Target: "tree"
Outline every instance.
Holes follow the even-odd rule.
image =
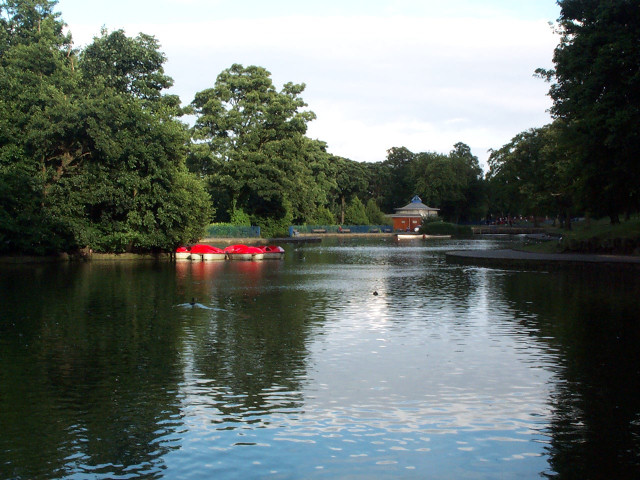
[[[387,187],[387,193],[382,204],[383,208],[388,211],[393,211],[393,209],[405,204],[415,193],[415,178],[412,174],[412,166],[415,165],[415,154],[404,147],[392,147],[387,152],[387,158],[384,163],[387,171],[388,184]]]
[[[370,224],[375,225],[383,225],[386,221],[385,215],[382,212],[373,198],[370,198],[367,202],[365,209],[365,212]]]
[[[0,252],[47,253],[56,251],[68,241],[68,235],[63,226],[44,209],[48,187],[63,171],[77,149],[77,143],[68,133],[77,109],[72,100],[77,76],[73,69],[75,53],[71,47],[71,36],[63,34],[64,23],[52,12],[56,2],[32,0],[28,1],[0,1],[0,104],[0,200]]]
[[[349,225],[369,225],[369,220],[366,213],[364,204],[360,200],[356,195],[350,202],[345,211],[344,222],[342,223]]]
[[[97,97],[87,102],[83,115],[89,127],[84,134],[88,155],[73,168],[73,174],[64,175],[53,184],[48,196],[51,214],[65,224],[73,234],[78,246],[91,246],[94,250],[107,252],[171,250],[181,243],[193,242],[202,236],[203,228],[210,219],[210,201],[200,181],[187,171],[185,164],[187,136],[186,127],[175,120],[167,121],[144,108],[141,101],[109,89],[103,90],[92,90]]]
[[[365,193],[368,185],[367,171],[363,164],[347,159],[340,157],[332,156],[330,159],[330,173],[334,180],[334,190],[331,192],[334,200],[334,205],[341,224],[344,224],[346,220],[346,214],[347,202],[349,202],[356,196]]]
[[[485,216],[487,209],[487,201],[482,169],[479,164],[477,157],[472,154],[469,146],[461,142],[454,144],[454,148],[449,154],[449,158],[458,174],[463,180],[460,194],[462,201],[456,205],[452,206],[456,221],[470,222],[478,220]]]
[[[327,157],[323,144],[305,138],[307,123],[315,118],[313,112],[302,110],[306,105],[299,95],[304,91],[304,84],[286,83],[279,93],[273,85],[268,71],[261,67],[234,64],[219,75],[214,87],[197,93],[192,103],[197,118],[192,133],[194,143],[189,164],[192,170],[204,176],[209,184],[212,196],[218,204],[219,220],[226,220],[225,215],[239,207],[251,216],[253,220],[264,228],[267,223],[280,230],[288,221],[304,221],[312,216],[318,206],[325,202],[324,179],[320,179],[320,187],[314,177]]]
[[[447,155],[429,152],[414,154],[414,158],[410,172],[410,176],[414,179],[414,189],[428,205],[440,208],[440,215],[453,222],[466,221],[475,221],[483,217],[486,212],[486,196],[482,173],[478,160],[471,152],[470,148],[465,143],[457,143],[452,151]]]
[[[145,63],[142,58],[165,58],[157,49],[157,43],[149,37],[139,44],[131,39],[122,39],[122,51],[115,52],[105,40],[106,34],[77,59],[69,35],[63,34],[63,24],[52,11],[55,2],[25,0],[0,3],[1,32],[7,41],[0,49],[0,225],[1,251],[19,251],[23,253],[46,253],[88,246],[100,251],[147,250],[170,249],[183,242],[198,239],[209,216],[209,202],[201,183],[185,169],[187,127],[176,119],[175,100],[166,101],[160,90],[169,80],[145,91],[126,68],[121,71],[110,65],[120,57],[139,58],[136,75],[142,78],[154,78],[161,69],[157,62]],[[136,88],[121,87],[130,84]]]
[[[187,152],[188,128],[175,117],[182,112],[170,106],[176,103],[171,95],[167,100],[162,93],[163,88],[172,84],[172,80],[164,75],[162,64],[165,57],[158,49],[158,43],[152,37],[141,34],[135,39],[127,38],[120,30],[108,35],[105,30],[81,55],[78,68],[82,76],[81,82],[83,106],[81,128],[76,135],[83,140],[83,148],[87,153],[73,175],[61,177],[52,194],[65,209],[55,211],[66,220],[80,242],[101,251],[170,250],[179,244],[198,240],[211,217],[211,204],[201,182],[187,170],[185,161]],[[69,212],[64,198],[76,201],[75,211]],[[77,188],[79,182],[85,185],[81,190]]]
[[[385,162],[374,162],[364,164],[367,171],[367,175],[369,182],[367,189],[367,196],[375,201],[376,205],[381,209],[392,213],[394,207],[399,205],[389,205],[390,200],[388,193],[390,185],[392,185],[390,169]]]
[[[324,206],[320,206],[317,210],[315,215],[312,219],[312,223],[318,225],[335,225],[336,221],[334,216],[328,208]]]
[[[109,33],[107,29],[103,27],[100,37],[94,37],[93,42],[82,52],[81,59],[84,76],[92,82],[101,81],[106,87],[110,87],[121,93],[129,94],[134,97],[145,100],[156,101],[162,97],[162,90],[173,86],[173,80],[165,74],[163,66],[166,60],[165,56],[159,49],[159,42],[152,36],[140,33],[136,38],[127,37],[123,30],[119,30]]]
[[[555,69],[550,71],[539,69],[538,73],[553,82],[549,92],[554,102],[552,114],[566,123],[565,141],[580,164],[576,182],[582,200],[592,212],[607,214],[613,223],[618,222],[619,213],[637,208],[640,191],[640,136],[638,129],[640,122],[640,11],[636,0],[558,0],[561,10],[559,28],[562,38],[554,53]]]
[[[566,227],[570,228],[572,200],[572,191],[573,163],[560,142],[563,122],[557,122],[543,127],[528,130],[517,135],[508,143],[498,150],[492,151],[489,160],[490,170],[487,174],[487,180],[490,187],[492,212],[501,216],[512,215],[533,215],[536,219],[541,215],[549,214],[553,215],[560,214],[566,219]]]

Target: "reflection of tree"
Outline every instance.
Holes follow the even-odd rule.
[[[326,301],[294,289],[269,289],[274,282],[273,275],[279,275],[277,264],[265,261],[261,268],[253,262],[232,262],[225,278],[226,286],[214,292],[219,298],[215,301],[224,312],[214,316],[211,322],[198,326],[194,336],[197,340],[194,346],[194,368],[213,384],[209,392],[221,413],[220,422],[246,421],[242,416],[276,410],[296,408],[302,404],[301,394],[291,394],[301,390],[300,383],[306,372],[307,344],[312,326],[309,313],[315,309],[326,312]],[[274,401],[274,395],[269,394],[278,391],[289,392]]]
[[[426,310],[432,313],[437,311],[458,312],[470,309],[477,300],[475,296],[478,287],[483,283],[475,277],[478,273],[475,269],[461,268],[452,268],[436,262],[431,263],[428,268],[424,268],[424,257],[407,255],[389,258],[389,262],[398,274],[390,275],[385,278],[387,294],[395,299],[390,306],[392,315],[402,315],[403,303],[396,300],[405,297],[414,297],[424,304]],[[456,315],[456,320],[464,321],[465,315]],[[400,311],[393,311],[399,307]]]
[[[640,285],[636,277],[603,272],[582,274],[569,273],[543,274],[518,274],[505,277],[505,295],[516,311],[523,312],[520,322],[530,332],[538,336],[554,350],[560,353],[563,365],[555,394],[551,399],[554,415],[550,427],[551,441],[549,449],[551,466],[560,478],[640,478],[640,355],[637,347],[640,342],[640,325],[637,321],[637,295]]]
[[[149,478],[160,475],[163,455],[171,448],[171,444],[160,440],[174,433],[180,421],[176,393],[182,370],[179,364],[180,325],[166,316],[173,303],[173,276],[166,277],[166,269],[136,265],[106,265],[92,264],[23,268],[3,273],[0,302],[7,307],[7,318],[16,326],[3,324],[1,333],[14,336],[3,343],[0,358],[0,422],[3,432],[0,442],[0,464],[11,469],[9,477],[27,478],[68,475],[80,471],[105,475],[120,470],[130,475],[144,471]]]

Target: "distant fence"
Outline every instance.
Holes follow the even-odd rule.
[[[206,237],[229,238],[260,238],[260,226],[251,226],[219,225],[213,224],[215,225],[209,225],[206,229]]]
[[[394,228],[390,225],[295,225],[289,227],[289,235],[294,236],[297,234],[325,234],[329,233],[333,234],[348,233],[356,233],[360,234],[371,233],[391,233]]]

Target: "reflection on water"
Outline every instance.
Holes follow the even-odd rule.
[[[256,262],[120,263],[1,267],[0,288],[0,478],[536,478],[636,478],[640,472],[640,360],[638,352],[637,278],[618,275],[506,271],[447,264],[443,253],[449,249],[497,247],[510,240],[491,239],[478,241],[420,241],[405,246],[383,241],[336,241],[288,249],[285,260]]]

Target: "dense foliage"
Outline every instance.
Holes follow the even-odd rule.
[[[301,97],[306,85],[287,83],[278,91],[265,67],[234,65],[220,73],[212,87],[197,93],[188,108],[182,108],[180,98],[163,92],[174,83],[162,69],[166,59],[154,37],[142,33],[132,39],[123,32],[103,29],[87,48],[76,50],[52,0],[0,0],[0,253],[46,253],[91,248],[98,251],[159,251],[197,240],[208,222],[228,222],[239,225],[259,225],[266,236],[284,234],[291,224],[383,224],[386,216],[417,194],[444,219],[456,223],[474,223],[493,216],[560,216],[568,220],[577,213],[606,214],[616,223],[620,214],[638,211],[640,199],[640,42],[640,10],[632,0],[560,0],[561,12],[558,27],[562,36],[554,56],[555,70],[537,72],[552,83],[550,93],[554,101],[553,124],[519,133],[509,143],[491,152],[486,177],[467,144],[457,143],[448,154],[391,147],[385,159],[375,163],[360,163],[328,153],[326,143],[306,136],[308,123],[315,118]],[[196,115],[192,129],[179,119],[186,112]]]
[[[508,143],[499,149],[491,152],[489,159],[490,169],[486,176],[490,195],[491,210],[499,217],[512,216],[533,216],[535,221],[545,215],[559,215],[569,221],[573,204],[572,196],[574,192],[571,159],[561,142],[562,123],[558,121],[553,124],[523,132],[517,135]]]
[[[465,143],[457,143],[448,155],[431,152],[414,153],[403,147],[389,149],[386,161],[371,166],[370,191],[378,194],[376,198],[384,211],[391,212],[396,208],[403,206],[417,193],[428,206],[439,208],[441,216],[450,221],[457,222],[479,222],[485,217],[487,206],[486,191],[483,179],[483,173],[476,156],[472,155],[470,148]]]
[[[311,112],[302,110],[306,105],[299,96],[305,86],[287,83],[279,93],[273,85],[268,71],[261,67],[234,64],[218,76],[214,87],[197,93],[192,105],[198,118],[192,131],[195,142],[189,162],[191,169],[201,174],[208,184],[211,193],[218,203],[218,220],[226,221],[239,209],[248,214],[252,222],[263,227],[268,235],[285,231],[292,222],[300,223],[309,220],[326,201],[326,193],[333,183],[326,175],[329,158],[322,143],[311,140],[305,136],[307,125],[316,116]]]
[[[162,70],[164,59],[152,37],[142,35],[135,39],[127,38],[121,30],[109,34],[106,30],[83,52],[74,51],[70,36],[63,33],[63,23],[53,11],[54,1],[33,0],[29,1],[2,1],[0,7],[0,121],[0,252],[41,254],[89,247],[98,251],[151,251],[172,248],[179,243],[197,240],[209,218],[210,201],[200,182],[186,168],[188,132],[184,124],[178,121],[180,100],[160,93],[172,83]]]
[[[447,235],[459,237],[472,236],[473,232],[471,227],[466,225],[460,225],[438,220],[436,221],[427,221],[421,226],[419,232],[428,235]]]
[[[558,0],[562,12],[557,24],[561,39],[554,53],[555,68],[551,70],[538,69],[537,73],[552,83],[549,93],[554,102],[551,112],[555,119],[552,124],[520,133],[503,147],[491,153],[487,178],[490,195],[490,210],[497,215],[547,215],[563,217],[568,228],[572,215],[585,214],[596,217],[607,215],[613,224],[619,222],[619,215],[623,213],[628,217],[640,207],[640,101],[640,11],[637,0]]]
[[[569,155],[559,160],[564,164],[560,169],[569,176],[564,182],[571,181],[575,206],[596,216],[608,215],[613,223],[617,223],[621,213],[629,214],[638,210],[640,198],[640,132],[637,127],[640,123],[640,10],[637,0],[560,0],[561,14],[559,21],[561,40],[554,54],[555,70],[538,72],[553,83],[549,92],[554,102],[552,113],[559,121],[562,149]]]
[[[563,0],[560,21],[563,36],[554,56],[555,68],[550,94],[554,101],[553,114],[566,122],[565,137],[578,165],[577,185],[579,197],[585,208],[596,214],[607,214],[615,223],[619,213],[637,210],[640,192],[640,132],[638,128],[640,124],[640,8],[636,0]]]

